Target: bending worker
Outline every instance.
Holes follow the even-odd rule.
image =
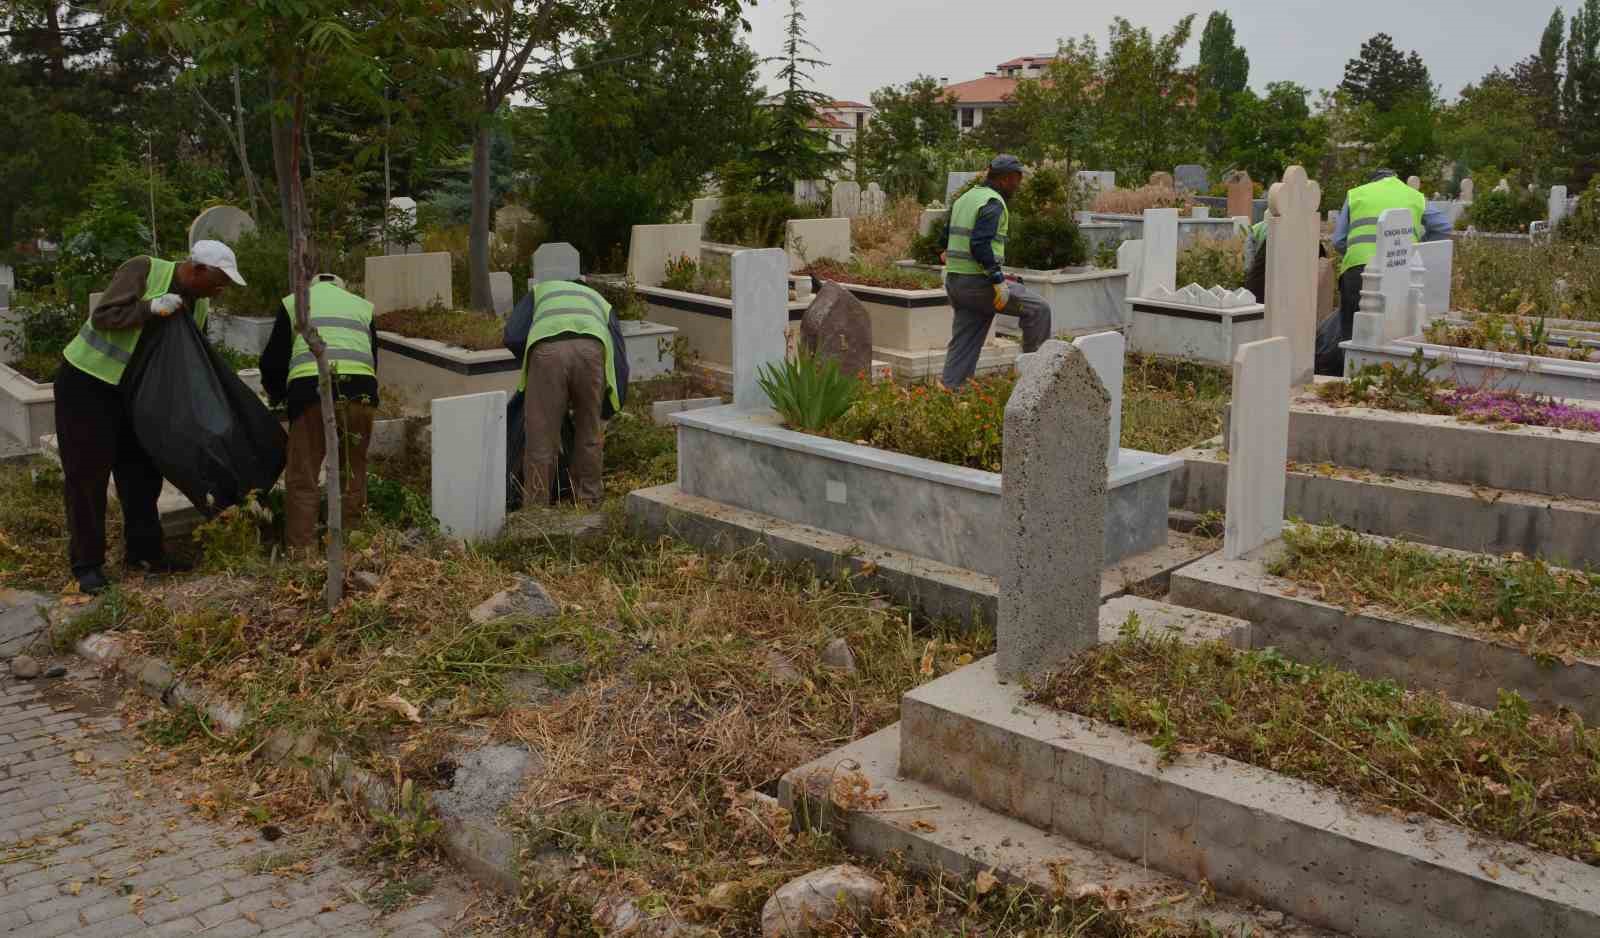
[[[573,498],[580,504],[597,504],[603,498],[603,423],[622,408],[628,373],[622,331],[609,303],[591,287],[570,281],[548,281],[538,284],[513,315],[508,331],[531,313],[524,353],[520,388],[525,394],[524,504],[547,505],[554,497],[560,464],[562,425],[570,410],[575,432],[570,455]]]
[[[217,240],[196,241],[187,260],[176,263],[148,256],[133,257],[119,268],[76,338],[63,351],[64,362],[54,380],[57,434],[63,471],[71,569],[81,592],[95,595],[110,585],[104,571],[106,546],[105,523],[108,477],[114,478],[124,518],[125,572],[161,573],[187,569],[187,565],[165,556],[158,505],[164,479],[137,439],[118,386],[151,317],[165,318],[180,313],[192,316],[197,326],[204,330],[210,301],[231,283],[244,285],[233,250]]]
[[[942,379],[946,388],[957,389],[973,376],[995,316],[1001,313],[1018,317],[1023,335],[1024,352],[1034,352],[1050,337],[1051,309],[1039,295],[1003,275],[1010,218],[1006,199],[1014,196],[1022,181],[1023,166],[1015,156],[999,155],[992,161],[985,182],[962,195],[952,206],[947,247],[945,288],[953,310],[952,336],[948,345]]]
[[[1413,217],[1413,232],[1425,232],[1419,240],[1434,241],[1448,238],[1454,229],[1445,213],[1428,207],[1425,195],[1401,181],[1393,170],[1381,169],[1374,173],[1368,183],[1350,190],[1335,222],[1332,243],[1343,256],[1339,271],[1339,342],[1348,341],[1352,337],[1354,316],[1359,308],[1362,274],[1376,253],[1379,219],[1384,211],[1399,208],[1409,209]],[[1344,352],[1334,343],[1319,342],[1315,371],[1319,374],[1342,376],[1344,371]]]
[[[311,322],[326,344],[329,367],[334,373],[333,391],[342,480],[342,520],[357,519],[365,512],[367,500],[367,459],[376,408],[380,402],[376,365],[377,346],[372,303],[344,289],[342,281],[332,274],[320,274],[310,286]],[[284,297],[260,364],[263,388],[274,403],[286,403],[290,423],[285,476],[285,542],[291,551],[315,548],[321,500],[318,477],[327,453],[316,362],[305,339],[294,328],[295,303],[293,295]]]

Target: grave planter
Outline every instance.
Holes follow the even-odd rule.
[[[1452,381],[1459,386],[1497,388],[1525,393],[1584,400],[1600,400],[1600,362],[1583,362],[1540,356],[1437,345],[1418,335],[1387,343],[1355,340],[1340,343],[1346,353],[1346,375],[1351,376],[1367,365],[1404,364],[1420,349],[1428,362],[1436,364],[1435,378]],[[1557,330],[1553,332],[1553,340],[1563,342],[1572,335],[1590,349],[1600,350],[1600,338],[1592,333],[1569,333]]]
[[[1004,563],[1000,475],[784,429],[775,414],[741,412],[731,406],[672,415],[678,428],[679,486],[684,493],[997,577]],[[1166,544],[1168,498],[1172,474],[1182,463],[1176,458],[1124,449],[1108,480],[1105,556],[1108,565]]]
[[[1234,221],[1227,217],[1196,218],[1180,217],[1178,221],[1179,231],[1178,247],[1180,251],[1203,239],[1225,239],[1234,237]],[[1143,215],[1131,214],[1089,212],[1087,216],[1090,224],[1116,224],[1120,229],[1119,238],[1124,241],[1142,239],[1144,220]]]
[[[1093,267],[1070,267],[1054,271],[1006,268],[1007,273],[1014,274],[1021,283],[1038,293],[1052,309],[1051,335],[1080,335],[1092,331],[1124,328],[1127,322],[1125,305],[1129,276],[1128,271],[1104,270]],[[1016,316],[996,316],[996,321],[1003,330],[1014,332],[1021,328]]]
[[[514,392],[521,378],[516,358],[504,349],[475,351],[437,341],[412,338],[381,330],[378,334],[380,377],[383,383],[401,389],[407,401],[419,407],[435,399],[500,390]],[[674,343],[678,329],[657,322],[625,321],[621,323],[630,369],[630,382],[644,381],[675,370]]]
[[[41,437],[55,433],[53,384],[36,382],[8,365],[0,363],[0,432],[19,441],[31,450],[39,447]]]
[[[673,290],[662,287],[639,285],[634,290],[647,304],[651,321],[677,330],[677,335],[683,338],[695,360],[694,365],[707,378],[725,389],[731,388],[733,303],[731,299]],[[809,304],[809,299],[804,301],[789,301],[788,314],[791,333],[798,333],[798,325]]]
[[[1222,309],[1172,301],[1143,298],[1128,298],[1126,302],[1131,320],[1128,337],[1130,351],[1192,360],[1230,366],[1241,345],[1267,338],[1264,305],[1257,304],[1229,309]]]

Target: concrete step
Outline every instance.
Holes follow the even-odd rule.
[[[985,871],[1007,884],[1031,886],[1050,894],[1103,896],[1114,905],[1125,904],[1129,916],[1150,924],[1209,923],[1218,935],[1249,935],[1258,938],[1331,938],[1335,933],[1298,922],[1281,914],[1224,896],[1208,896],[1204,887],[994,811],[974,801],[906,777],[900,767],[901,724],[896,724],[787,773],[779,785],[784,807],[811,829],[832,831],[852,852],[878,858],[896,857],[922,872],[970,879]],[[827,799],[827,784],[841,772],[860,772],[883,801],[872,809],[845,811]]]
[[[629,493],[626,509],[631,529],[647,536],[670,535],[706,550],[732,553],[759,546],[781,562],[807,563],[826,576],[849,574],[868,588],[881,591],[928,617],[971,625],[997,622],[998,582],[994,577],[805,525],[798,524],[683,493],[675,483]],[[1124,560],[1107,568],[1102,575],[1102,600],[1111,599],[1136,590],[1142,594],[1164,594],[1172,571],[1215,550],[1214,541],[1175,531],[1169,533],[1166,545]]]
[[[1389,678],[1409,688],[1441,690],[1453,699],[1484,708],[1495,708],[1501,688],[1516,691],[1538,710],[1570,709],[1592,724],[1600,721],[1600,660],[1576,658],[1562,660],[1528,654],[1519,647],[1460,628],[1374,608],[1347,609],[1316,599],[1311,590],[1267,573],[1267,566],[1285,548],[1279,540],[1241,560],[1227,560],[1217,552],[1172,574],[1170,600],[1182,605],[1248,620],[1250,648],[1276,647],[1291,658],[1334,665],[1374,678]]]
[[[1551,938],[1600,934],[1600,869],[1429,819],[1402,818],[1363,811],[1332,790],[1218,756],[1189,754],[1163,766],[1158,751],[1115,726],[1029,703],[1021,686],[999,682],[991,657],[911,691],[903,698],[898,772],[933,789],[1135,863],[1192,882],[1207,882],[1220,893],[1277,910],[1317,927],[1369,938]],[[838,765],[832,755],[818,765]]]
[[[1496,555],[1518,552],[1574,567],[1600,566],[1600,501],[1537,494],[1355,469],[1291,463],[1287,484],[1285,516],[1317,524],[1338,525],[1365,533],[1402,538],[1426,544]],[[1172,481],[1173,508],[1199,513],[1225,509],[1228,462],[1216,440],[1175,454],[1186,461]]]

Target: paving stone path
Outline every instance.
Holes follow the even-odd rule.
[[[124,761],[144,746],[108,708],[59,692],[63,686],[112,693],[80,662],[66,683],[15,681],[0,663],[0,935],[23,938],[204,935],[208,938],[247,936],[385,936],[426,938],[469,933],[461,923],[474,902],[463,883],[442,880],[427,896],[382,916],[360,900],[374,882],[374,874],[339,862],[338,851],[312,845],[311,834],[291,831],[269,845],[256,830],[214,824],[193,814],[158,780],[135,779]],[[259,872],[262,857],[292,851],[299,842],[315,855],[309,873],[292,877]]]

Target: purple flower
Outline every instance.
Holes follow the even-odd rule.
[[[1600,432],[1600,411],[1582,409],[1535,395],[1524,395],[1511,391],[1456,389],[1444,394],[1440,401],[1459,417],[1484,422],[1500,422],[1583,431]]]

